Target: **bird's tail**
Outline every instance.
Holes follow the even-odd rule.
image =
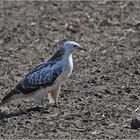
[[[16,89],[11,90],[7,95],[5,95],[0,104],[0,106],[2,106],[14,99],[20,97],[21,93],[21,92]]]

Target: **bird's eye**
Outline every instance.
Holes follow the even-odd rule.
[[[77,45],[73,45],[74,48],[77,48]]]

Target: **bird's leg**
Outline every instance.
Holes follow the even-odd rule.
[[[33,97],[32,97],[34,101],[37,104],[38,108],[39,106],[44,108],[46,107],[45,100],[46,99],[46,96],[47,95],[46,92],[44,88],[41,88],[40,89],[34,92]],[[41,104],[40,104],[41,103]],[[41,105],[41,106],[40,105]]]
[[[45,108],[47,107],[47,103],[45,99],[42,99],[42,103],[41,101],[43,108]]]
[[[58,102],[58,99],[60,88],[57,89],[52,91],[48,94],[48,97],[51,104],[53,102],[55,107],[58,107],[59,109],[60,105]]]

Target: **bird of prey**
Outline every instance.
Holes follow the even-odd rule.
[[[58,97],[62,83],[69,77],[71,73],[73,68],[73,64],[72,53],[77,50],[84,50],[85,52],[85,49],[83,48],[77,43],[73,41],[67,41],[62,44],[57,52],[48,60],[44,62],[37,66],[33,69],[26,75],[25,75],[23,79],[17,83],[17,84],[2,100],[0,104],[0,106],[1,106],[10,101],[14,99],[17,99],[31,96],[29,97],[37,98],[37,101],[40,97],[42,98],[46,96],[47,93],[50,101],[54,103],[54,106],[59,107],[58,101]]]

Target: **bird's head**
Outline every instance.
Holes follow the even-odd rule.
[[[86,51],[86,49],[82,48],[79,44],[73,41],[66,41],[62,46],[62,47],[65,51],[67,54],[71,54],[73,52],[77,50],[81,50]]]
[[[62,60],[60,59],[63,58],[65,56],[70,56],[72,53],[73,52],[77,50],[81,50],[86,51],[86,49],[82,48],[79,44],[73,41],[67,41],[62,44],[61,45],[59,49],[60,50],[56,50],[58,51],[50,58],[50,61],[58,60]]]

